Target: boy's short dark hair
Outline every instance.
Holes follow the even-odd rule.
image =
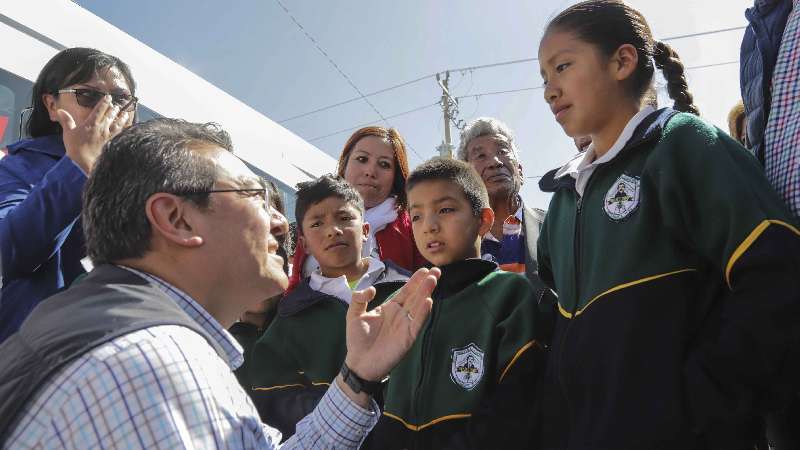
[[[468,163],[450,158],[436,157],[424,162],[412,171],[406,182],[406,191],[410,192],[417,184],[427,181],[448,181],[458,186],[462,191],[470,203],[474,215],[479,216],[482,209],[490,207],[488,195],[485,185],[476,171]]]
[[[363,200],[357,190],[342,177],[330,174],[326,174],[313,181],[305,182],[297,184],[298,190],[296,194],[295,219],[298,227],[299,235],[303,234],[302,227],[302,223],[306,213],[310,207],[323,201],[328,198],[333,197],[339,198],[355,207],[360,213],[363,219],[365,209]]]

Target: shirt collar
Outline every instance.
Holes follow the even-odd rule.
[[[124,266],[119,266],[145,279],[162,291],[196,322],[201,326],[206,333],[214,339],[221,348],[226,352],[228,366],[233,370],[241,366],[244,360],[243,353],[243,349],[232,335],[198,303],[187,294],[176,287],[154,275]]]
[[[558,178],[569,175],[577,179],[579,173],[585,170],[610,161],[614,159],[625,146],[632,136],[634,132],[641,122],[648,116],[656,110],[653,106],[646,106],[631,118],[617,139],[608,151],[600,157],[595,160],[594,143],[590,144],[585,151],[577,155],[571,160],[557,171],[554,178]]]
[[[522,198],[518,196],[517,198],[518,200],[519,206],[515,213],[514,212],[514,217],[522,223],[523,222],[524,206]],[[498,242],[500,241],[489,231],[484,235],[483,239],[486,239]],[[509,218],[505,218],[504,222]]]
[[[59,157],[65,156],[65,149],[61,134],[58,135],[49,135],[35,138],[25,139],[9,145],[7,147],[9,154],[14,154],[21,150],[33,151]]]
[[[311,274],[309,281],[309,286],[314,290],[337,297],[349,304],[352,298],[352,291],[349,286],[345,275],[335,278],[331,278],[323,276],[319,268]],[[385,265],[378,258],[366,257],[369,262],[368,269],[355,286],[355,290],[361,290],[373,285],[385,270]]]

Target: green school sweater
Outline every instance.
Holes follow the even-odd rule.
[[[425,326],[408,353],[391,372],[384,398],[384,414],[367,442],[372,449],[383,449],[502,448],[509,448],[530,438],[530,426],[533,416],[533,396],[537,375],[542,370],[543,352],[536,339],[537,307],[533,287],[523,275],[498,270],[494,262],[472,259],[442,267],[442,275],[433,294],[433,310]]]
[[[751,437],[748,425],[760,410],[774,408],[788,392],[800,390],[800,286],[800,233],[751,154],[728,136],[696,116],[665,109],[648,115],[616,158],[595,168],[582,197],[578,196],[571,176],[555,179],[551,171],[539,185],[554,193],[539,241],[540,277],[558,293],[555,329],[543,392],[543,449],[741,448]]]
[[[264,422],[280,430],[285,438],[294,434],[295,424],[313,410],[331,382],[338,374],[346,354],[345,318],[348,305],[336,297],[311,289],[306,279],[279,302],[277,316],[252,348],[248,377],[252,387],[250,394]],[[371,309],[383,303],[388,297],[405,284],[409,273],[385,261],[386,270],[375,283],[376,295],[367,308]]]

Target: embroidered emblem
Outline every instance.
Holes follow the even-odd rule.
[[[484,372],[484,352],[473,343],[471,343],[467,346],[459,349],[451,349],[451,378],[453,382],[467,390],[473,389],[481,380]]]
[[[626,217],[638,207],[640,199],[640,179],[623,174],[615,181],[605,196],[604,209],[608,216],[614,220],[620,220]]]

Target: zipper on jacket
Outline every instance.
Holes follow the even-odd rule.
[[[588,194],[591,183],[600,168],[598,167],[590,176],[586,184],[583,195],[579,195],[576,188],[575,193],[578,197],[576,204],[576,211],[574,223],[573,248],[574,264],[573,276],[574,286],[574,303],[571,308],[569,321],[568,321],[560,339],[556,370],[556,376],[559,385],[562,391],[567,412],[567,420],[569,421],[572,416],[572,409],[569,399],[567,385],[564,379],[563,363],[564,353],[564,347],[567,336],[573,323],[576,318],[576,314],[580,300],[580,278],[579,274],[580,268],[581,242],[581,216],[584,198]],[[564,443],[565,447],[569,443]]]
[[[429,323],[424,331],[422,348],[420,361],[421,363],[421,369],[414,397],[413,409],[415,420],[419,422],[421,409],[422,396],[421,394],[423,389],[426,373],[426,364],[432,343],[433,332],[438,315],[439,304],[441,299],[434,299],[433,307],[431,311]],[[412,448],[416,449],[420,447],[420,433],[418,432],[413,434],[414,438]]]

